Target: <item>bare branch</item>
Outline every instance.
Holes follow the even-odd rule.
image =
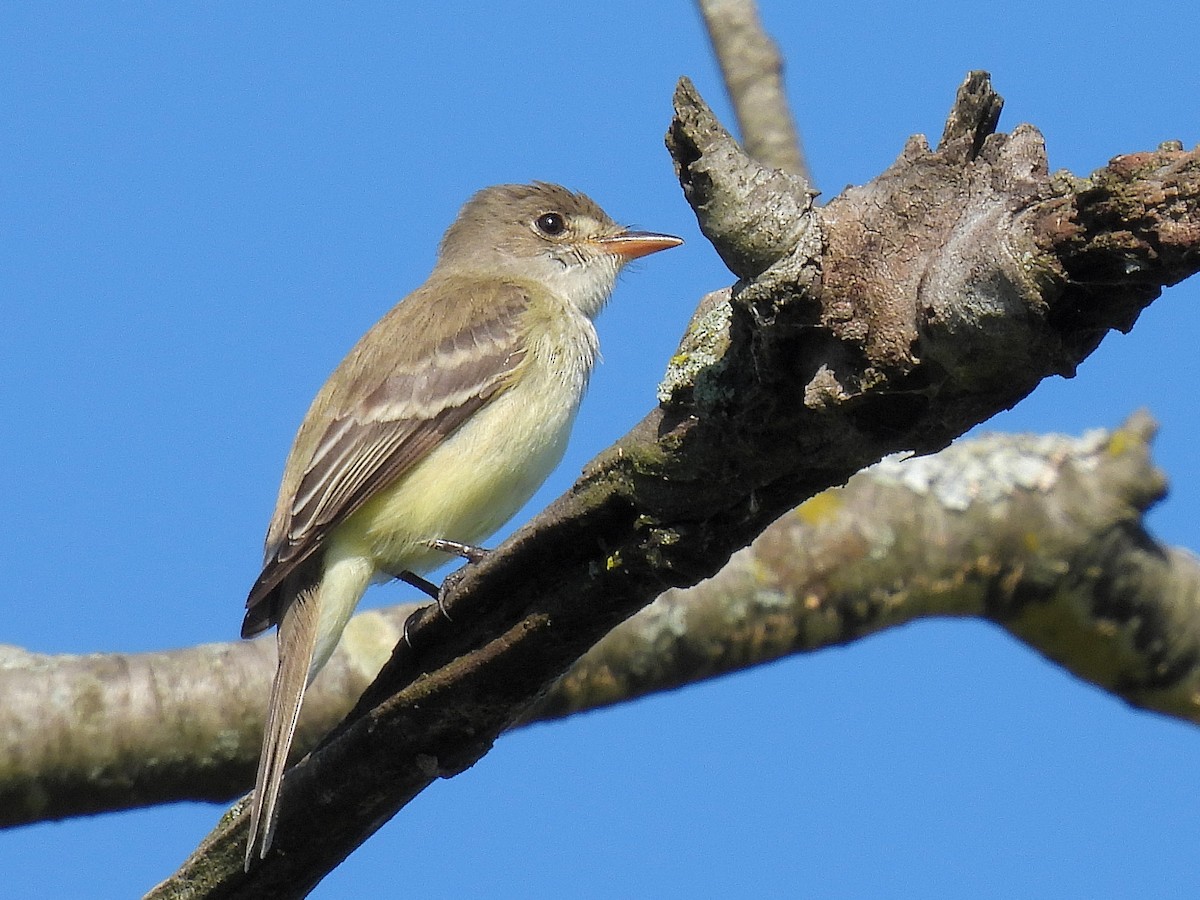
[[[262,733],[264,703],[276,663],[273,640],[215,644],[158,653],[55,656],[31,654],[14,647],[0,647],[0,779],[0,827],[185,799],[227,801],[245,791],[251,782]],[[310,692],[297,735],[297,746],[309,750],[347,713],[390,655],[414,605],[364,613],[352,620],[333,660]]]
[[[743,145],[749,155],[762,164],[789,172],[811,185],[811,176],[804,158],[799,135],[792,118],[782,80],[783,62],[779,49],[763,29],[753,0],[698,0],[698,5],[736,115]]]

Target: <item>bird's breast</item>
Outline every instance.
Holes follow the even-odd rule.
[[[427,571],[445,562],[446,556],[427,549],[429,539],[442,538],[473,544],[481,543],[519,510],[560,462],[596,355],[596,334],[589,320],[550,332],[534,329],[529,338],[525,358],[513,385],[498,394],[395,483],[375,496],[338,529],[338,539],[356,544],[381,572]]]

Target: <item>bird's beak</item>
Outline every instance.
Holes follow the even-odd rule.
[[[683,244],[683,239],[671,235],[649,232],[628,230],[618,234],[597,239],[597,241],[605,251],[628,261]]]

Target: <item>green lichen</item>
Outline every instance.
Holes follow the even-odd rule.
[[[698,394],[715,383],[712,374],[719,370],[729,345],[729,330],[731,311],[730,303],[726,300],[713,303],[709,309],[703,311],[691,322],[678,350],[669,361],[667,370],[658,388],[657,397],[663,405],[672,405],[691,395],[697,402],[704,400]]]

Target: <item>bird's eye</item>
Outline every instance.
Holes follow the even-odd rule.
[[[539,231],[549,236],[557,236],[562,234],[566,229],[566,223],[564,218],[561,214],[553,212],[549,212],[541,215],[536,219],[534,224]]]

